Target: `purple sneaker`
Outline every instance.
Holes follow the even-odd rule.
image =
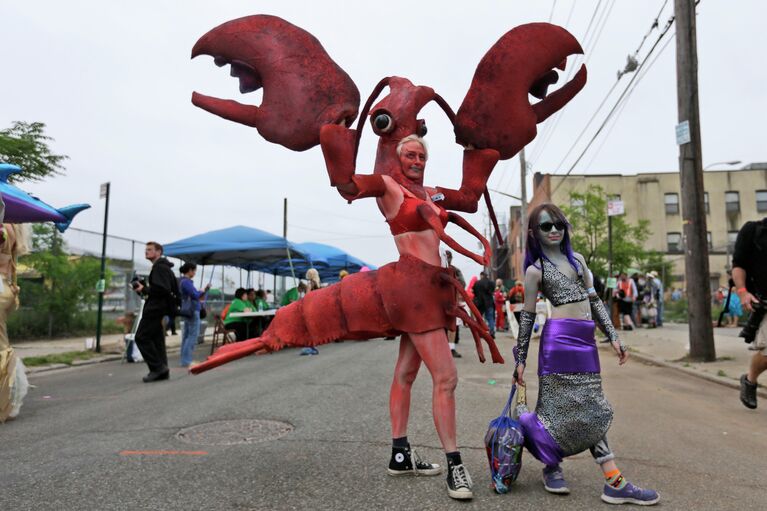
[[[568,487],[563,475],[563,472],[559,465],[550,467],[548,466],[543,469],[543,481],[545,490],[551,493],[564,495],[570,493],[570,489]]]
[[[648,506],[657,504],[660,499],[659,494],[653,490],[643,489],[633,485],[629,482],[621,489],[616,489],[609,485],[605,484],[601,499],[605,502],[611,504],[629,504],[644,505]]]

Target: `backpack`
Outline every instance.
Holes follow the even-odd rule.
[[[171,283],[168,300],[168,316],[174,317],[182,315],[182,299],[180,291],[180,283],[171,270],[168,270],[170,274]]]

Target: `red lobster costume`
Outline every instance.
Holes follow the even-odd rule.
[[[489,205],[486,183],[498,159],[509,159],[536,136],[536,125],[564,106],[586,83],[586,70],[583,66],[571,81],[549,96],[546,89],[559,78],[554,68],[564,69],[567,56],[583,52],[579,44],[565,29],[545,23],[526,24],[509,31],[487,52],[476,70],[470,90],[456,114],[432,88],[414,85],[405,78],[391,77],[381,80],[364,106],[356,129],[350,128],[357,116],[360,94],[350,77],[329,57],[317,39],[305,31],[275,16],[259,15],[232,20],[208,32],[195,45],[191,56],[210,55],[219,67],[230,63],[232,76],[238,77],[242,94],[264,88],[262,106],[252,106],[193,93],[193,104],[221,117],[257,128],[263,138],[299,152],[321,144],[332,186],[355,183],[358,194],[340,193],[349,201],[382,194],[382,176],[395,176],[401,167],[395,150],[400,140],[410,134],[426,135],[426,123],[416,117],[425,104],[435,100],[454,124],[457,143],[465,147],[461,189],[436,188],[435,200],[441,209],[474,212],[483,193]],[[288,346],[314,346],[338,339],[361,339],[455,327],[455,317],[459,317],[471,328],[481,362],[485,360],[480,338],[486,339],[494,363],[504,361],[472,301],[465,296],[473,314],[473,319],[455,305],[455,291],[466,293],[448,269],[430,265],[413,257],[404,257],[375,271],[350,275],[339,283],[308,294],[305,298],[280,309],[262,337],[222,347],[204,362],[191,368],[196,374],[249,354],[268,352]],[[436,214],[431,207],[416,207],[423,220],[449,247],[485,265],[489,256],[489,243],[463,219],[453,212]],[[364,121],[369,116],[373,130],[380,138],[373,175],[356,175],[356,158]],[[480,238],[485,248],[485,257],[469,252],[444,232],[444,217]],[[373,102],[387,85],[390,93],[374,106]],[[541,100],[531,106],[528,93]]]

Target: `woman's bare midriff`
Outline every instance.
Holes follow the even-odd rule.
[[[436,232],[432,230],[405,233],[394,236],[396,246],[400,255],[408,255],[419,259],[431,265],[437,266],[441,266],[441,261],[439,253],[439,245],[440,241]]]
[[[591,320],[591,309],[589,300],[583,300],[579,302],[565,304],[558,306],[552,306],[551,318],[562,319],[580,319]]]

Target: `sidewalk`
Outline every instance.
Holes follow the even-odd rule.
[[[51,340],[20,341],[11,343],[17,355],[22,358],[52,355],[70,352],[77,352],[86,351],[86,336]],[[75,360],[71,366],[85,365],[122,359],[125,348],[124,340],[124,334],[109,334],[101,337],[101,355],[84,360]],[[174,353],[180,349],[181,339],[180,329],[178,335],[166,337],[166,346],[168,353]],[[70,367],[65,364],[52,364],[31,367],[27,367],[27,373],[33,373]],[[208,331],[213,332],[209,327]]]
[[[747,344],[738,335],[740,328],[714,328],[715,349],[717,361],[708,363],[692,362],[686,359],[689,353],[689,328],[687,324],[672,324],[655,329],[640,329],[620,332],[621,337],[630,348],[632,356],[645,361],[671,368],[721,384],[739,389],[739,377],[746,372],[754,352],[749,350]],[[765,386],[760,384],[759,395],[767,398]]]

